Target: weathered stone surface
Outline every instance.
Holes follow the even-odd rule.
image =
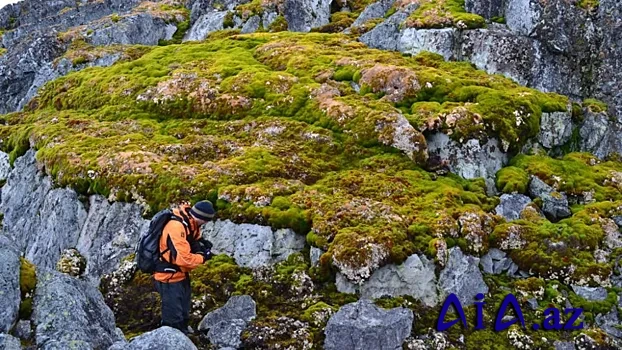
[[[261,23],[261,19],[259,16],[255,15],[255,16],[250,17],[243,26],[240,33],[244,34],[249,33],[253,33],[259,29]]]
[[[588,287],[572,285],[573,291],[579,296],[587,300],[594,301],[601,301],[607,299],[607,292],[605,288],[601,287]]]
[[[79,348],[107,348],[117,341],[122,340],[116,330],[114,316],[112,312],[104,302],[101,293],[89,283],[75,279],[52,270],[42,269],[37,269],[37,287],[35,291],[34,304],[32,319],[36,329],[36,343],[41,348],[68,348],[69,344],[74,344]]]
[[[203,235],[214,244],[212,251],[217,254],[224,253],[234,257],[239,265],[254,268],[269,265],[287,258],[290,254],[304,249],[305,240],[304,236],[299,236],[293,231],[288,229],[273,231],[270,227],[250,224],[235,224],[229,220],[223,221],[208,222],[203,229]]]
[[[572,342],[556,341],[555,340],[554,345],[555,350],[574,350],[576,349],[574,343]]]
[[[72,248],[63,251],[59,260],[56,265],[56,270],[62,273],[68,274],[73,277],[80,277],[84,273],[86,266],[86,260],[76,249]]]
[[[359,40],[369,47],[374,48],[388,50],[397,50],[401,35],[400,30],[400,25],[408,16],[406,12],[398,11],[382,23],[373,28],[372,30],[362,35]]]
[[[313,28],[319,27],[328,24],[330,20],[330,12],[331,0],[285,0],[284,5],[284,16],[288,24],[288,30],[296,32],[308,32]]]
[[[547,148],[551,148],[563,145],[571,139],[573,126],[572,121],[572,115],[568,112],[555,112],[553,113],[543,113],[540,122],[540,132],[538,138],[540,143]]]
[[[323,347],[328,350],[376,349],[391,350],[400,349],[405,340],[410,334],[412,326],[413,314],[411,310],[400,308],[384,310],[374,305],[372,301],[363,299],[355,303],[345,305],[329,319],[325,331],[326,339]]]
[[[8,154],[0,151],[0,181],[5,180],[7,179],[11,171],[11,167],[9,162],[9,158]]]
[[[622,154],[622,140],[619,136],[622,132],[622,124],[618,122],[610,120],[609,116],[605,113],[593,113],[588,111],[585,116],[583,122],[579,127],[580,143],[580,150],[584,152],[589,152],[602,159],[613,153],[617,153]]]
[[[531,199],[525,195],[519,194],[503,194],[500,198],[500,203],[495,209],[496,214],[502,216],[509,221],[519,219],[521,213],[530,202],[531,204]]]
[[[204,40],[208,34],[215,31],[224,29],[224,19],[228,11],[216,11],[212,12],[208,12],[202,15],[196,21],[192,26],[185,36],[183,41],[197,41]]]
[[[20,320],[15,327],[14,332],[14,333],[18,338],[23,340],[28,341],[32,340],[33,335],[33,331],[31,321],[29,320]]]
[[[537,0],[515,0],[513,1],[508,1],[506,10],[505,11],[505,17],[508,27],[514,32],[521,35],[528,36],[533,33],[540,19],[542,8]]]
[[[140,350],[163,349],[196,350],[196,347],[189,338],[180,331],[174,328],[165,326],[143,334],[133,339],[130,343],[124,342],[117,342],[107,350]]]
[[[491,19],[493,17],[500,17],[504,16],[505,6],[507,0],[465,0],[465,8],[467,12],[478,14],[487,19]]]
[[[357,19],[353,22],[352,27],[358,27],[362,25],[366,22],[372,19],[381,18],[387,13],[390,9],[396,0],[381,0],[368,5],[361,13]]]
[[[570,210],[568,200],[566,195],[562,193],[556,192],[550,192],[552,193],[540,195],[543,201],[542,211],[546,215],[553,220],[557,220],[571,216],[572,214]]]
[[[414,254],[409,257],[405,262],[399,265],[386,265],[375,271],[370,278],[359,286],[351,283],[340,274],[338,274],[336,283],[338,291],[349,293],[358,292],[362,298],[375,299],[384,296],[394,296],[409,295],[429,306],[433,306],[438,303],[438,299],[434,264],[425,257]]]
[[[480,259],[472,256],[464,255],[459,247],[450,248],[449,255],[449,259],[445,268],[441,273],[439,279],[439,287],[440,299],[444,300],[449,294],[454,293],[463,304],[472,303],[477,293],[487,294],[489,288],[485,283],[478,267]]]
[[[455,47],[457,38],[457,29],[453,28],[437,29],[421,29],[409,28],[402,31],[398,43],[397,50],[404,53],[415,55],[423,51],[428,51],[442,55],[447,60],[455,59]]]
[[[126,45],[134,45],[138,44],[145,45],[157,45],[160,40],[170,40],[178,28],[172,23],[167,23],[164,19],[155,17],[148,13],[140,13],[135,15],[123,16],[115,23],[97,22],[87,27],[93,32],[87,36],[87,42],[97,46],[111,45],[115,44]]]
[[[595,323],[609,335],[622,341],[622,330],[618,327],[622,324],[622,320],[618,315],[618,309],[615,305],[610,312],[604,315],[600,314],[595,317]],[[618,303],[618,307],[622,307],[622,300]]]
[[[20,294],[20,286],[19,282],[20,276],[20,263],[19,254],[12,241],[7,237],[0,235],[0,333],[8,333],[15,323],[17,319],[21,297]]]
[[[8,334],[6,334],[0,333],[0,350],[21,350],[21,345],[20,340]]]
[[[529,181],[528,192],[529,196],[533,199],[540,197],[545,194],[548,194],[554,191],[554,189],[536,176],[531,176]]]
[[[488,191],[492,193],[496,193],[495,180],[495,175],[507,162],[507,154],[503,152],[497,139],[492,138],[486,143],[482,145],[479,140],[474,139],[468,140],[462,145],[450,139],[446,134],[440,133],[436,133],[426,137],[430,157],[436,156],[443,160],[448,162],[451,171],[467,179],[482,177],[486,180]]]
[[[230,298],[224,306],[207,314],[200,323],[198,329],[201,331],[208,331],[208,337],[211,343],[215,344],[220,347],[231,347],[238,348],[241,344],[240,336],[248,323],[256,317],[256,306],[255,301],[249,296],[246,295],[242,296],[234,296]]]
[[[310,257],[311,265],[314,267],[319,265],[319,261],[321,256],[324,252],[322,249],[315,247],[311,247],[310,250]]]

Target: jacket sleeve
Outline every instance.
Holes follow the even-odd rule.
[[[174,250],[173,254],[176,255],[175,261],[173,263],[185,271],[191,270],[202,264],[204,261],[203,255],[191,253],[191,247],[187,240],[184,227],[182,223],[175,221],[171,221],[164,227],[164,233],[167,234],[172,243]]]

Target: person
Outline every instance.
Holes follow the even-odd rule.
[[[189,272],[201,265],[211,258],[211,243],[201,237],[200,226],[214,219],[215,213],[214,207],[210,201],[205,200],[197,202],[192,208],[187,204],[183,204],[172,210],[174,216],[163,228],[159,243],[162,264],[163,268],[156,269],[154,276],[156,288],[161,298],[162,326],[168,326],[179,329],[186,334],[193,332],[188,324],[191,302],[191,292]]]

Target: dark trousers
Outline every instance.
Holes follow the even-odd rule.
[[[180,330],[185,333],[187,332],[191,302],[191,290],[189,277],[182,281],[173,283],[166,283],[155,281],[156,288],[161,298],[162,326],[169,326]]]

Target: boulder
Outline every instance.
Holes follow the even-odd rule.
[[[493,17],[503,17],[505,8],[506,0],[465,0],[465,8],[467,12],[477,14],[487,19],[491,19]]]
[[[574,342],[566,341],[555,341],[553,345],[555,350],[575,350],[576,348],[574,344]]]
[[[370,31],[360,36],[359,40],[369,47],[378,49],[389,50],[397,50],[401,35],[400,30],[400,25],[408,16],[408,14],[402,11],[398,11],[392,15],[382,23],[377,25]]]
[[[312,246],[310,249],[310,257],[311,267],[315,267],[319,266],[319,262],[322,254],[324,254],[324,252],[322,249],[315,247]]]
[[[350,27],[360,27],[368,21],[372,19],[383,18],[393,5],[396,0],[381,0],[376,2],[369,4],[361,13],[353,23]]]
[[[458,31],[454,28],[434,29],[421,29],[409,28],[402,31],[399,40],[397,48],[400,52],[415,55],[423,51],[427,51],[439,54],[443,56],[445,60],[451,60],[455,59]]]
[[[604,301],[607,297],[607,290],[602,287],[589,287],[572,285],[573,291],[579,296],[587,300],[592,301]]]
[[[86,41],[96,46],[121,45],[157,45],[160,40],[170,40],[177,30],[175,23],[168,23],[162,18],[156,17],[148,13],[139,13],[126,16],[121,16],[118,22],[99,21],[87,26],[87,30],[93,32],[87,36]]]
[[[20,256],[12,241],[7,237],[0,235],[0,333],[8,333],[11,329],[18,317],[20,303],[21,299],[20,288]]]
[[[500,203],[495,209],[496,214],[504,217],[508,221],[519,219],[521,213],[527,206],[531,202],[530,198],[524,195],[520,194],[503,194],[500,198]]]
[[[224,306],[207,314],[200,323],[198,329],[201,331],[208,331],[207,335],[211,343],[221,347],[226,347],[228,346],[236,348],[240,347],[241,343],[240,337],[247,324],[256,317],[256,305],[254,300],[248,295],[242,296],[234,296],[230,298]]]
[[[174,328],[164,326],[136,337],[129,343],[121,341],[116,343],[107,350],[140,350],[163,349],[196,350],[197,348],[189,338],[180,331]]]
[[[29,320],[20,320],[15,327],[14,332],[14,333],[19,339],[23,340],[28,341],[32,340],[33,335],[33,331],[31,321]]]
[[[99,290],[87,282],[78,280],[55,271],[46,269],[37,269],[37,287],[35,291],[33,313],[31,318],[35,327],[36,342],[39,347],[45,349],[82,348],[87,349],[98,348],[108,349],[113,343],[124,340],[117,332],[113,313],[104,302],[103,298]]]
[[[338,291],[348,293],[353,293],[358,292],[362,298],[373,299],[379,298],[385,296],[394,296],[409,295],[429,306],[435,306],[438,302],[435,268],[434,263],[430,261],[423,255],[413,254],[405,262],[399,265],[390,264],[382,267],[375,271],[368,280],[364,281],[360,286],[349,282],[342,274],[338,273],[336,283]]]
[[[475,297],[478,293],[488,294],[488,287],[485,283],[482,275],[478,267],[480,259],[472,256],[464,255],[459,247],[454,247],[449,250],[449,258],[446,267],[441,273],[439,279],[439,292],[442,301],[450,294],[453,293],[458,297],[462,304],[470,304],[474,301]]]
[[[261,19],[259,16],[255,15],[255,16],[250,17],[243,26],[241,30],[242,35],[243,34],[252,33],[256,32],[259,28],[261,24]]]
[[[256,268],[276,263],[284,260],[293,253],[301,251],[304,247],[306,240],[304,236],[298,235],[293,231],[289,229],[282,229],[274,231],[268,226],[263,226],[251,224],[236,224],[228,220],[222,221],[208,222],[203,228],[203,235],[214,244],[212,251],[217,254],[223,253],[231,256],[235,258],[238,265],[246,267]]]
[[[527,36],[532,35],[540,19],[540,16],[542,12],[542,7],[538,0],[514,0],[508,2],[505,12],[505,17],[507,25],[512,31],[520,35]]]
[[[595,324],[607,333],[610,336],[622,340],[622,330],[619,328],[622,323],[622,319],[618,315],[618,308],[614,306],[610,312],[606,314],[600,314],[595,317]],[[622,300],[619,304],[619,307],[622,307]]]
[[[204,40],[209,33],[220,30],[224,30],[224,20],[226,15],[228,11],[215,11],[213,12],[208,12],[202,15],[196,21],[188,31],[183,40],[184,41],[197,41]]]
[[[617,153],[622,154],[622,139],[618,136],[622,131],[622,123],[611,121],[607,113],[595,113],[587,111],[583,121],[579,128],[580,142],[580,150],[584,152],[589,152],[602,159],[613,153]]]
[[[325,339],[324,346],[325,350],[384,349],[389,350],[401,349],[405,340],[410,334],[414,317],[411,310],[403,308],[395,308],[388,311],[375,306],[371,300],[363,299],[357,302],[345,305],[329,319],[325,329]]]
[[[539,142],[546,148],[551,148],[563,145],[571,139],[573,126],[572,120],[572,116],[570,112],[555,112],[553,113],[542,113],[540,124],[540,132],[538,138]]]
[[[20,340],[8,334],[6,334],[0,333],[0,350],[21,350],[21,345]]]
[[[570,210],[568,200],[566,195],[562,193],[558,192],[552,192],[549,194],[544,194],[541,196],[543,203],[542,210],[546,216],[553,220],[559,220],[571,216],[572,214]]]
[[[329,23],[330,22],[331,4],[331,0],[285,0],[284,5],[284,16],[288,24],[288,30],[296,32],[308,32],[313,28],[320,27]]]
[[[426,137],[430,157],[437,157],[444,161],[448,162],[451,171],[467,179],[471,179],[482,177],[486,180],[487,187],[489,193],[496,193],[495,179],[496,173],[507,163],[508,159],[507,155],[501,148],[497,139],[493,138],[489,139],[485,144],[481,144],[479,140],[475,139],[471,139],[466,141],[462,144],[450,139],[448,135],[441,133],[434,133]]]

